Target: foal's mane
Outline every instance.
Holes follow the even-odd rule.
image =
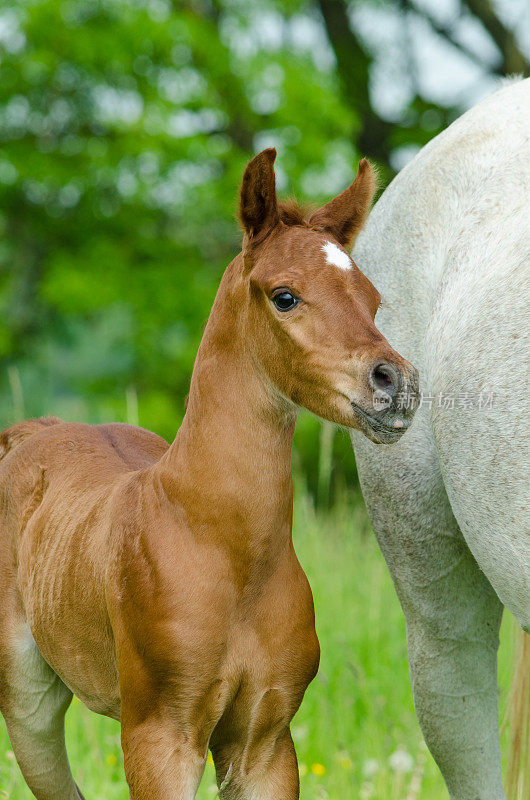
[[[311,204],[301,203],[294,197],[290,197],[286,199],[278,202],[278,209],[281,221],[288,226],[300,226],[309,227],[308,219],[315,206]]]

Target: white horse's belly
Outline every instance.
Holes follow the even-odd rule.
[[[471,222],[447,261],[434,315],[429,327],[426,339],[432,401],[431,421],[445,484],[454,513],[471,550],[502,601],[514,614],[525,629],[530,629],[530,430],[530,374],[528,340],[530,297],[530,197],[527,205],[497,218]]]

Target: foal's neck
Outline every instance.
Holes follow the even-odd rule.
[[[221,539],[226,536],[230,546],[247,541],[254,552],[269,549],[273,539],[277,545],[290,539],[292,515],[292,476],[291,453],[296,414],[293,407],[279,396],[255,364],[243,331],[242,310],[245,306],[233,295],[237,274],[234,261],[223,277],[195,362],[185,417],[173,443],[160,463],[167,492],[180,502],[191,516]]]

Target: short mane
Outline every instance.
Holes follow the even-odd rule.
[[[310,213],[314,210],[314,205],[299,203],[295,197],[290,197],[285,200],[278,203],[278,209],[281,221],[288,226],[307,226]]]

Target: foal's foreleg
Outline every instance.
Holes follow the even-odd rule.
[[[142,721],[122,723],[122,742],[126,778],[129,786],[131,800],[194,800],[206,763],[206,752],[199,753],[192,742],[178,729],[176,721],[170,715],[156,710]]]
[[[262,741],[246,747],[235,744],[221,745],[213,748],[213,752],[221,800],[299,800],[299,775],[296,754],[289,729],[269,741],[265,736]]]
[[[131,800],[194,800],[206,763],[208,739],[199,741],[197,726],[179,703],[175,690],[167,687],[132,649],[128,641],[120,648],[121,734],[126,779],[129,786]]]

